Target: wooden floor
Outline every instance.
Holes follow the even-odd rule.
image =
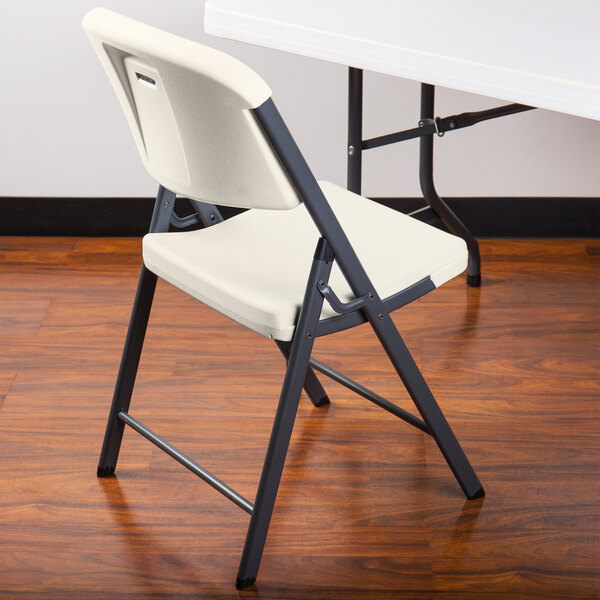
[[[600,245],[596,240],[483,240],[484,287],[467,289],[463,276],[394,314],[395,320],[487,490],[486,498],[467,503],[432,439],[330,381],[323,381],[333,403],[317,410],[303,397],[257,585],[240,593],[233,587],[248,516],[131,430],[127,430],[116,478],[96,479],[96,466],[140,263],[140,240],[0,237],[0,598],[108,598],[449,599],[576,599],[600,597]],[[217,315],[160,281],[131,413],[253,500],[285,366],[274,344]],[[413,408],[366,325],[316,342],[316,356],[406,408]]]

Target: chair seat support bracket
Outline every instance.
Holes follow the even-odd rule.
[[[326,299],[334,311],[341,315],[348,314],[362,308],[374,299],[375,296],[373,292],[369,292],[360,297],[345,303],[341,301],[330,286],[326,282],[322,280],[318,282],[317,287],[322,296]]]

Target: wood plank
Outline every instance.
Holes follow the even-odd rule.
[[[467,503],[433,440],[324,377],[332,405],[319,409],[302,399],[257,586],[239,594],[233,586],[248,519],[246,515],[134,432],[127,430],[116,478],[96,479],[96,465],[139,270],[139,240],[2,238],[0,288],[10,326],[1,333],[0,378],[0,597],[45,599],[156,598],[391,599],[597,599],[600,591],[600,410],[599,282],[594,240],[483,240],[484,286],[468,290],[460,277],[398,312],[393,317],[486,487],[486,498]],[[283,360],[273,343],[216,314],[160,281],[133,400],[132,413],[249,498],[253,500],[284,370]],[[367,325],[316,341],[316,356],[407,409],[415,410]]]

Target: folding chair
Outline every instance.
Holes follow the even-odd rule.
[[[149,232],[143,239],[143,263],[97,473],[102,477],[114,473],[126,423],[251,515],[236,584],[241,589],[255,582],[303,386],[316,406],[329,401],[313,370],[323,373],[433,437],[468,499],[483,496],[483,488],[391,319],[390,312],[427,293],[463,271],[468,263],[465,241],[326,182],[317,183],[273,102],[270,88],[253,70],[226,54],[167,33],[98,7],[87,15],[82,23],[120,100],[145,167],[160,184]],[[157,276],[252,330],[275,341],[288,363],[254,505],[130,415],[128,411],[156,283]],[[422,420],[311,357],[314,338],[350,328],[368,321],[422,416]],[[197,212],[189,217],[179,217],[173,210],[177,193],[190,199]],[[215,204],[250,209],[224,221]],[[181,227],[202,222],[206,227],[192,231],[169,232],[169,226]]]

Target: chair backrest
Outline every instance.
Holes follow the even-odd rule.
[[[105,9],[95,8],[84,17],[83,26],[115,90],[124,111],[143,162],[149,172],[161,185],[178,194],[209,203],[249,208],[288,209],[297,206],[300,200],[251,111],[271,97],[271,90],[260,76],[235,58],[216,50],[157,29]]]

